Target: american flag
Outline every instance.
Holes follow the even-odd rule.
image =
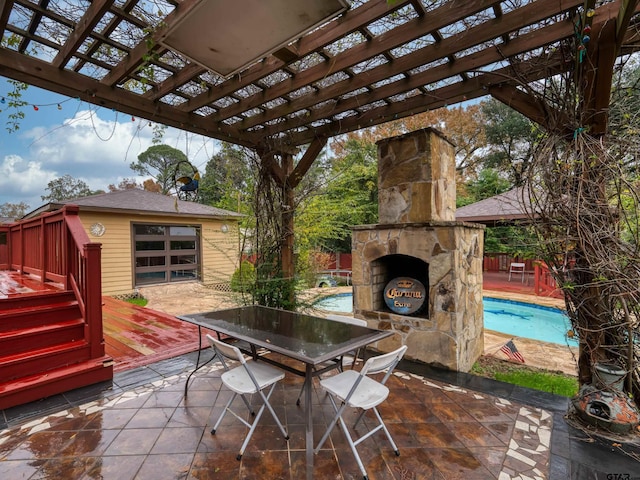
[[[509,359],[517,361],[525,364],[525,360],[516,347],[513,341],[509,340],[506,344],[502,346],[500,350],[509,357]]]

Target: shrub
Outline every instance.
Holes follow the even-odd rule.
[[[232,275],[230,286],[233,291],[245,293],[252,291],[256,281],[256,274],[254,265],[248,261],[244,260]]]

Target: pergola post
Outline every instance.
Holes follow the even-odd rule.
[[[264,166],[279,189],[282,203],[281,218],[281,237],[279,242],[280,268],[283,279],[291,282],[295,279],[294,232],[295,190],[327,142],[327,138],[317,138],[312,141],[302,157],[296,164],[294,160],[294,155],[290,152],[277,152],[273,150],[260,155]],[[291,306],[296,302],[293,287],[288,293],[288,301]]]
[[[290,176],[293,171],[293,155],[289,154],[282,155],[282,166],[285,173],[285,181],[281,184],[282,206],[281,218],[282,222],[281,257],[281,268],[284,280],[293,280],[295,276],[294,241],[294,187],[289,183]],[[290,296],[293,296],[293,289],[291,289]],[[293,302],[294,298],[289,298],[289,301]]]

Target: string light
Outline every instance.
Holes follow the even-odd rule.
[[[46,104],[29,104],[34,111],[38,111],[44,107],[55,107],[59,110],[63,110],[63,104],[69,101],[75,100],[72,98],[68,98],[68,99],[58,102]],[[7,104],[6,97],[2,96],[0,98],[0,104]],[[75,97],[79,101],[81,101],[79,97]]]

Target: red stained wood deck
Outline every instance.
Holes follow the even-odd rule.
[[[135,368],[158,361],[198,350],[198,328],[194,325],[180,320],[173,316],[146,308],[137,306],[111,297],[103,297],[103,324],[106,353],[115,360],[114,372]]]

